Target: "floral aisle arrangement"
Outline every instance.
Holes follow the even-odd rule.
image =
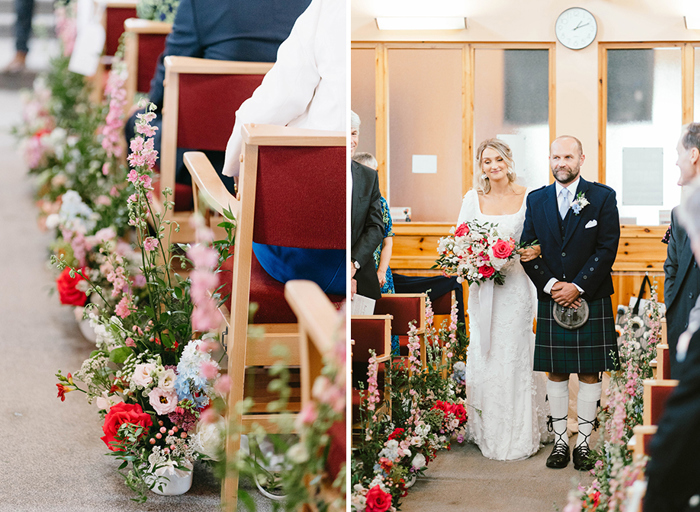
[[[609,387],[606,391],[607,406],[598,414],[604,426],[604,435],[600,435],[599,448],[591,455],[597,459],[593,471],[595,479],[588,488],[580,487],[570,493],[569,500],[564,512],[596,511],[601,512],[624,512],[627,489],[643,474],[646,461],[634,462],[627,444],[633,434],[633,427],[642,423],[643,407],[643,381],[652,377],[651,361],[656,357],[656,347],[661,339],[661,329],[660,322],[662,315],[661,306],[658,302],[656,289],[653,285],[649,306],[641,316],[648,329],[645,335],[646,343],[641,343],[635,332],[635,319],[628,313],[619,341],[620,368],[612,373]]]
[[[214,334],[202,340],[193,328],[193,312],[195,308],[191,295],[196,286],[174,272],[167,242],[172,225],[164,224],[161,216],[152,210],[152,171],[157,155],[153,148],[154,128],[149,124],[155,116],[152,112],[141,114],[136,129],[138,134],[132,142],[133,152],[129,159],[132,169],[127,176],[129,223],[135,227],[137,252],[141,255],[140,274],[143,280],[143,293],[135,293],[130,268],[118,254],[108,252],[113,240],[100,241],[100,253],[104,256],[103,271],[112,286],[111,297],[105,296],[103,287],[81,268],[69,268],[64,257],[53,258],[71,280],[79,276],[87,293],[99,296],[101,301],[90,304],[88,314],[98,335],[96,349],[74,375],[58,373],[58,396],[64,401],[66,393],[76,390],[84,392],[89,402],[96,405],[104,420],[102,439],[114,457],[122,462],[119,468],[128,486],[137,493],[139,501],[145,501],[147,489],[163,490],[168,482],[191,471],[193,461],[205,457],[210,450],[204,447],[201,420],[211,401],[222,391],[213,380],[218,374],[219,364],[211,355],[216,347]],[[148,220],[153,224],[154,236],[149,233]],[[83,217],[90,217],[85,209]]]
[[[408,356],[406,360],[396,358],[388,370],[385,382],[391,382],[391,417],[382,413],[378,408],[380,397],[377,383],[379,366],[375,356],[370,357],[368,373],[368,389],[363,394],[363,402],[360,408],[360,421],[363,431],[362,437],[357,440],[352,455],[352,511],[393,511],[399,508],[401,499],[407,495],[407,490],[435,457],[440,449],[450,449],[452,440],[462,443],[464,439],[463,429],[467,419],[467,407],[464,388],[451,373],[458,347],[457,316],[456,305],[452,308],[450,326],[434,329],[432,308],[429,299],[426,304],[426,333],[423,341],[426,345],[427,363],[425,368],[421,367],[420,354],[421,341],[414,324],[409,333]]]
[[[503,238],[499,235],[496,224],[490,223],[479,223],[475,221],[468,221],[450,229],[451,236],[440,238],[438,242],[438,252],[439,256],[433,268],[439,268],[446,275],[456,276],[460,283],[466,280],[470,285],[474,283],[479,284],[491,280],[501,285],[506,281],[504,272],[512,264],[518,254],[517,249],[521,247],[513,238]]]
[[[136,6],[138,18],[169,23],[173,23],[176,15],[180,0],[139,0]]]

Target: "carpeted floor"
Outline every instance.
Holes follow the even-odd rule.
[[[54,275],[47,263],[50,235],[39,231],[36,221],[37,210],[33,204],[33,190],[15,140],[9,133],[9,128],[20,119],[21,107],[18,93],[0,89],[0,174],[3,178],[0,191],[0,374],[0,512],[68,511],[72,512],[179,511],[213,511],[219,508],[219,484],[206,468],[195,466],[193,489],[181,497],[163,497],[153,494],[144,506],[130,501],[131,494],[116,471],[118,463],[106,454],[106,447],[100,439],[102,423],[95,409],[77,392],[67,395],[64,403],[57,398],[55,372],[60,368],[64,373],[77,371],[94,346],[81,336],[70,308],[60,305],[52,290]],[[255,491],[251,491],[259,510],[271,509],[270,503]]]

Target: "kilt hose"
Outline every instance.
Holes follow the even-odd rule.
[[[543,371],[557,373],[596,373],[615,369],[618,365],[618,351],[613,312],[610,297],[589,301],[589,319],[580,329],[568,330],[558,325],[552,315],[554,300],[538,301],[537,325],[534,358],[534,371]]]

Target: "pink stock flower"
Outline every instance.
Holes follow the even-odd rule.
[[[230,391],[231,385],[230,377],[226,374],[227,375],[223,375],[216,380],[213,387],[216,392],[221,395],[226,395]]]
[[[138,136],[131,140],[130,145],[130,150],[133,152],[141,152],[143,149],[144,145],[144,141],[143,137]]]
[[[147,285],[146,284],[147,282],[145,276],[142,274],[137,274],[132,277],[133,283],[134,286],[138,288],[142,288]]]
[[[200,375],[206,379],[209,380],[215,379],[219,372],[219,367],[215,362],[211,361],[202,361],[200,365]]]
[[[128,173],[127,177],[127,181],[132,182],[130,183],[136,184],[137,180],[139,179],[139,175],[137,171],[133,169]]]
[[[152,181],[151,177],[146,175],[143,175],[139,178],[142,184],[145,189],[149,189],[152,188]]]
[[[219,255],[217,251],[211,247],[201,244],[196,244],[187,251],[187,256],[193,263],[195,267],[200,268],[205,267],[211,269],[215,267],[218,263]]]
[[[318,412],[314,403],[315,402],[308,402],[302,409],[298,415],[296,419],[295,423],[298,429],[304,425],[311,425],[315,421],[318,416]]]
[[[196,331],[203,332],[215,331],[220,327],[223,320],[221,314],[216,307],[209,307],[195,306],[192,315],[192,326]]]
[[[123,319],[127,317],[131,314],[130,306],[131,306],[128,296],[124,296],[117,305],[115,309],[116,315]]]
[[[158,240],[153,237],[148,237],[143,241],[143,246],[144,248],[147,252],[151,252],[157,248],[158,246]]]
[[[158,128],[156,127],[151,126],[147,124],[137,124],[136,127],[136,131],[146,136],[147,137],[153,137],[155,134]]]

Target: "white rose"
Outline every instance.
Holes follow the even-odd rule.
[[[108,391],[103,391],[101,396],[97,397],[96,404],[99,410],[104,410],[108,411],[114,405],[123,401],[123,399],[117,395],[108,395]]]
[[[426,466],[426,461],[425,456],[421,453],[419,453],[414,456],[412,463],[412,466],[417,469],[420,469]]]
[[[194,446],[197,451],[210,459],[218,461],[218,455],[223,451],[225,432],[225,422],[222,417],[222,420],[212,423],[198,422],[194,439]]]
[[[165,391],[173,391],[175,387],[176,374],[174,370],[170,369],[167,369],[160,373],[158,382],[158,386]]]
[[[146,364],[140,364],[136,365],[134,373],[131,378],[131,380],[136,386],[146,387],[153,382],[151,375],[156,369],[156,365],[152,363]]]
[[[305,462],[309,459],[309,455],[305,447],[302,443],[297,443],[288,450],[287,455],[289,459],[296,463],[300,464]]]

